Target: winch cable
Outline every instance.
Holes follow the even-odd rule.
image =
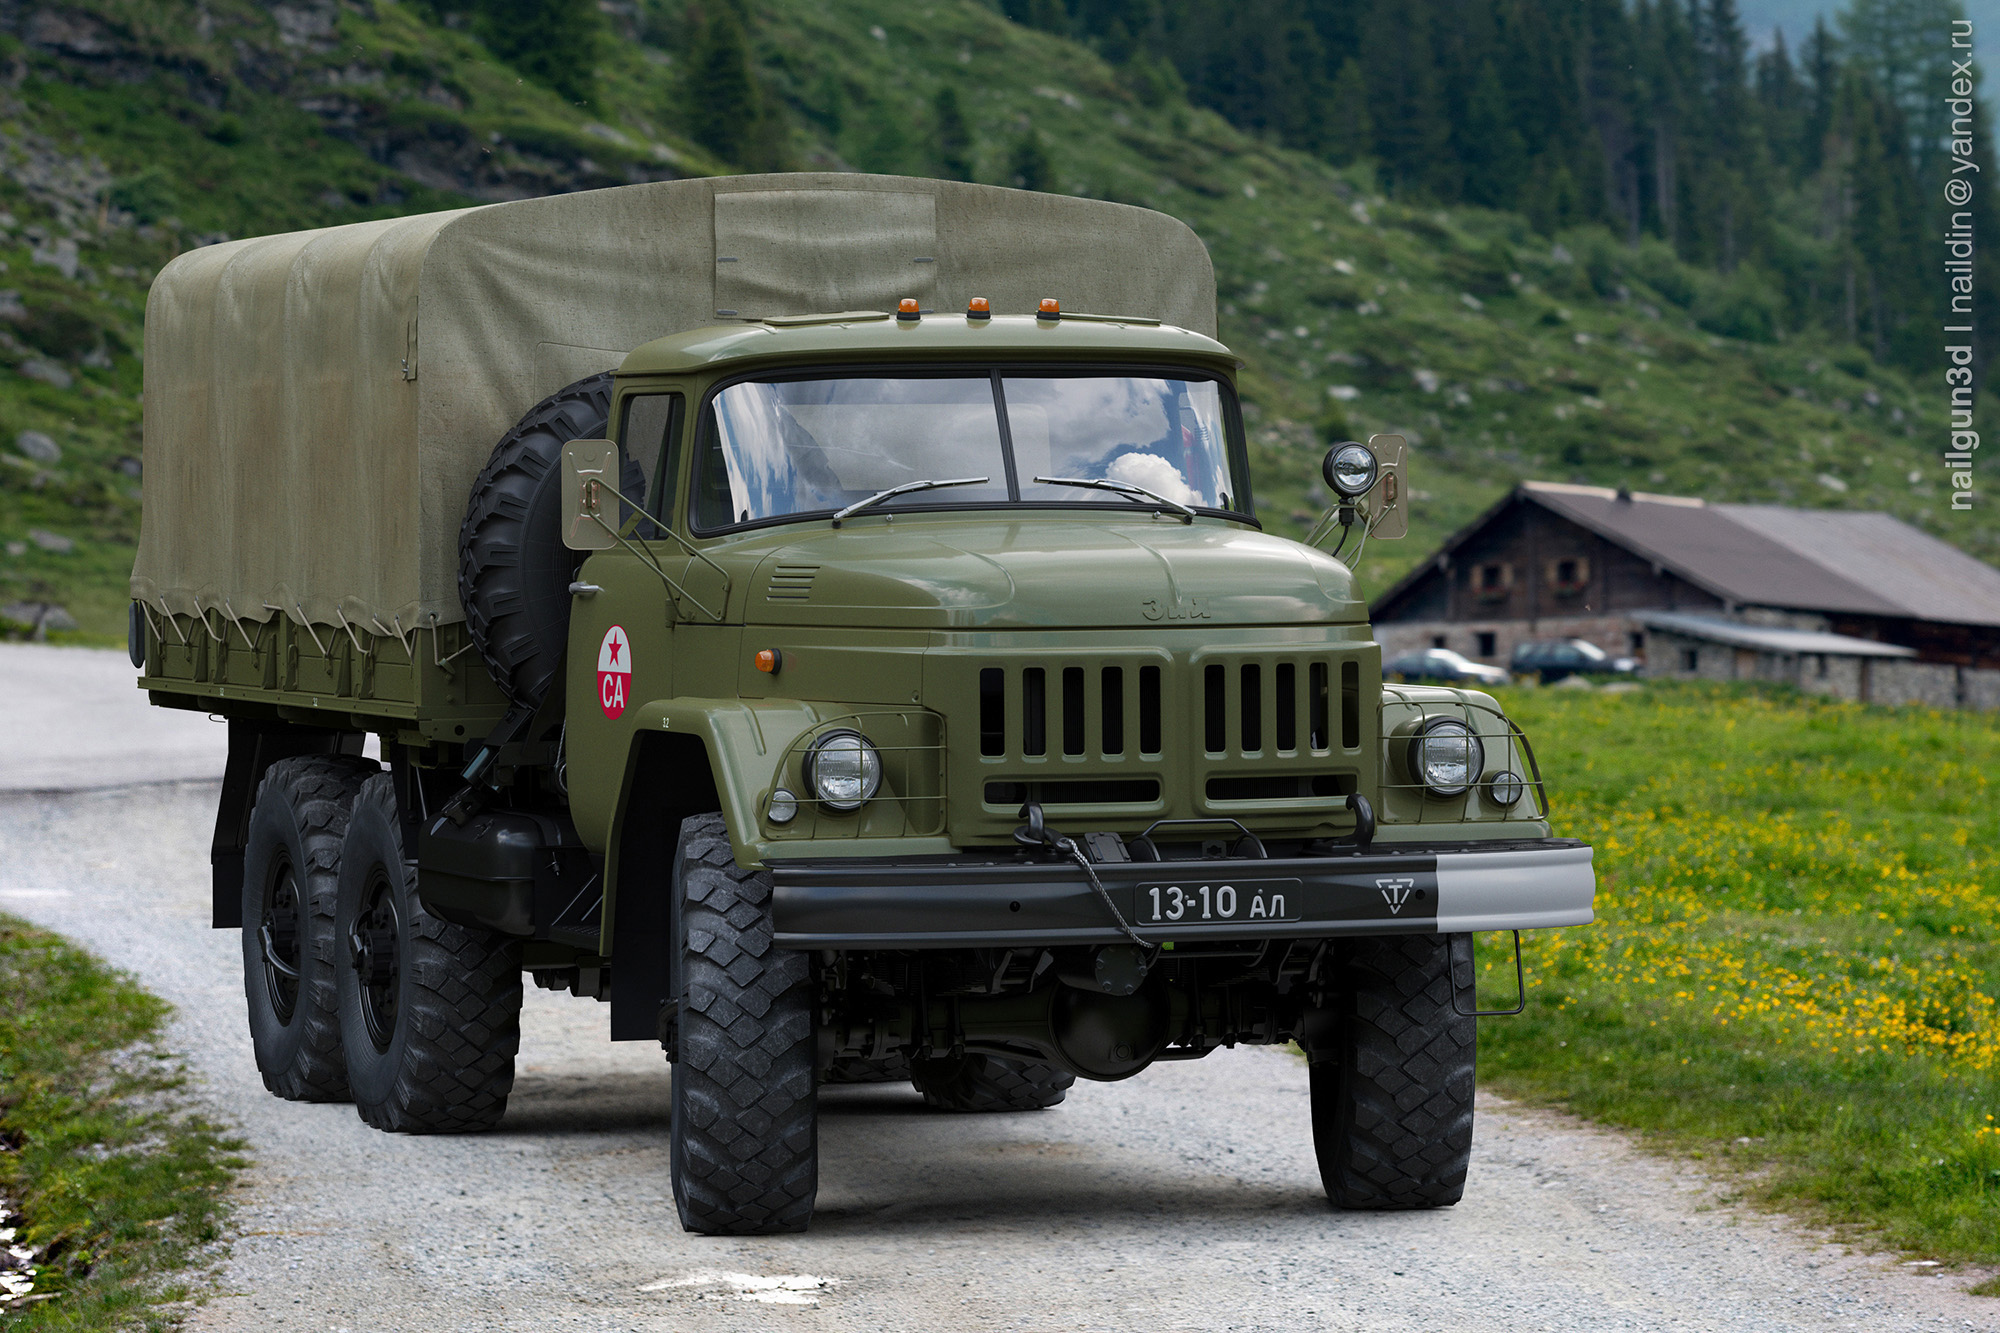
[[[1097,875],[1089,856],[1077,840],[1047,827],[1043,810],[1038,803],[1031,802],[1023,806],[1019,817],[1027,821],[1013,832],[1016,842],[1024,846],[1049,848],[1067,855],[1076,862],[1121,932],[1136,946],[1147,954],[1147,968],[1151,967],[1163,951],[1162,945],[1148,943],[1130,925]]]
[[[1074,839],[1058,835],[1053,844],[1056,849],[1066,853],[1076,861],[1122,933],[1147,955],[1146,964],[1149,969],[1163,951],[1161,945],[1149,943],[1138,934],[1128,922],[1096,874],[1088,856]]]

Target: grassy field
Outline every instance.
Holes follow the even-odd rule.
[[[0,1299],[0,1325],[24,1333],[45,1331],[171,1327],[186,1310],[188,1269],[219,1236],[225,1188],[236,1166],[236,1143],[181,1105],[179,1066],[154,1046],[168,1014],[166,1005],[74,945],[9,917],[0,916],[0,1196],[27,1219],[15,1241],[37,1251],[34,1292],[13,1311]]]
[[[1597,847],[1598,923],[1532,937],[1527,944],[1529,1010],[1519,1018],[1484,1021],[1481,1074],[1496,1090],[1644,1132],[1661,1147],[1720,1162],[1754,1200],[1870,1232],[1894,1246],[1937,1260],[2000,1263],[2000,796],[2000,716],[1868,708],[1777,693],[1660,685],[1629,695],[1514,690],[1503,701],[1532,739],[1553,795],[1556,830]],[[1488,945],[1487,1003],[1512,993],[1511,963]]]

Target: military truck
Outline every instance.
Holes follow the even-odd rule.
[[[725,1235],[803,1230],[814,1207],[822,1084],[905,1079],[944,1112],[1051,1108],[1078,1077],[1109,1082],[1228,1047],[1296,1042],[1310,1064],[1311,1131],[1327,1196],[1341,1208],[1435,1208],[1462,1196],[1474,1113],[1474,931],[1519,931],[1592,919],[1591,849],[1556,837],[1529,742],[1489,696],[1471,690],[1385,684],[1352,564],[1406,522],[1403,440],[1338,443],[1324,461],[1332,505],[1310,544],[1261,530],[1231,354],[1215,337],[1214,276],[1202,243],[1176,220],[1135,207],[960,184],[852,174],[665,182],[225,243],[182,255],[159,275],[147,307],[144,525],[132,583],[131,654],[153,703],[227,718],[230,752],[212,839],[213,925],[240,930],[251,1041],[267,1088],[286,1099],[353,1102],[368,1124],[397,1133],[480,1131],[501,1119],[512,1083],[524,982],[609,1004],[610,1039],[661,1041],[671,1066],[673,1191],[685,1227]]]

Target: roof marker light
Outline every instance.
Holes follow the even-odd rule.
[[[919,302],[914,298],[905,297],[899,303],[896,319],[900,322],[914,322],[920,320]]]
[[[988,298],[982,297],[974,297],[969,300],[966,316],[968,320],[979,321],[990,320],[991,316],[990,302]]]
[[[1061,311],[1059,301],[1054,298],[1042,298],[1039,303],[1037,316],[1038,320],[1055,321],[1061,319]]]

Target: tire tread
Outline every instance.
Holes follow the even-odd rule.
[[[514,1079],[523,992],[519,944],[512,939],[443,921],[423,910],[415,892],[407,893],[409,948],[401,961],[406,977],[399,1023],[409,1025],[402,1056],[385,1097],[356,1100],[357,1110],[365,1123],[387,1132],[413,1134],[478,1132],[494,1127],[503,1117]],[[385,773],[367,782],[357,799],[400,831],[393,786]],[[364,1031],[351,1036],[373,1049]],[[405,873],[414,876],[414,866],[405,861]]]
[[[286,758],[270,763],[260,783],[257,802],[281,792],[297,821],[306,864],[297,868],[308,946],[319,966],[312,969],[310,983],[301,987],[294,1017],[303,1023],[294,1059],[281,1069],[258,1068],[268,1090],[283,1099],[307,1102],[348,1101],[349,1087],[341,1042],[334,968],[340,963],[333,925],[341,847],[356,797],[368,778],[380,770],[376,762],[356,756],[311,755]],[[261,922],[246,911],[244,931],[254,934]],[[245,984],[257,984],[248,974]]]
[[[776,947],[770,917],[771,883],[767,873],[737,867],[721,815],[701,815],[683,822],[680,903],[684,949],[675,1103],[675,1194],[684,1227],[705,1234],[752,1235],[804,1231],[810,1218],[817,1192],[817,1075],[811,975],[807,955]]]
[[[1056,1067],[973,1053],[943,1069],[925,1069],[923,1063],[916,1064],[913,1081],[928,1106],[938,1110],[975,1113],[1044,1110],[1061,1103],[1076,1080],[1074,1074]],[[924,1062],[939,1065],[948,1062]]]
[[[1352,997],[1344,1018],[1338,1060],[1315,1064],[1311,1072],[1315,1139],[1322,1175],[1330,1199],[1341,1208],[1386,1210],[1434,1208],[1456,1204],[1463,1195],[1472,1144],[1477,1021],[1454,1010],[1453,949],[1449,936],[1361,937],[1343,949],[1341,985]]]

